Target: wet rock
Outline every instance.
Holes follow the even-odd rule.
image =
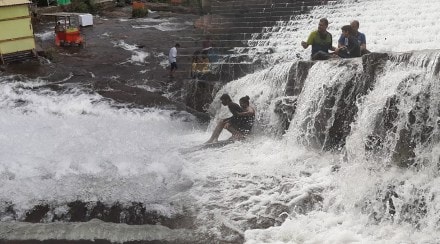
[[[339,172],[339,171],[341,167],[340,165],[333,165],[331,168],[331,172]]]
[[[21,223],[17,222],[5,223],[0,223],[0,233],[1,243],[32,244],[38,243],[51,244],[74,244],[95,243],[108,244],[112,243],[139,244],[191,244],[214,243],[201,241],[207,239],[200,235],[194,231],[186,229],[179,229],[173,230],[160,225],[129,226],[124,224],[118,224],[106,223],[95,219],[87,222],[67,223],[62,222],[45,224]]]
[[[279,129],[279,134],[284,134],[288,129],[290,125],[290,122],[294,113],[296,109],[297,97],[293,96],[288,96],[290,97],[284,97],[278,98],[275,102],[275,108],[274,112],[278,115],[279,121],[278,127]]]
[[[217,82],[213,82],[195,79],[191,79],[185,83],[185,92],[186,90],[185,98],[186,96],[185,103],[186,105],[200,112],[206,112],[207,109],[210,103],[212,102],[219,85]]]
[[[283,134],[288,130],[291,121],[296,109],[297,98],[301,93],[304,83],[308,75],[309,70],[313,66],[314,62],[308,61],[299,61],[292,66],[289,72],[289,78],[285,88],[285,97],[282,97],[275,101],[275,112],[278,116],[280,122],[279,123],[280,133]]]
[[[377,223],[386,220],[390,220],[398,222],[406,222],[418,228],[421,226],[423,220],[428,212],[428,201],[433,203],[435,196],[429,197],[428,198],[426,190],[419,189],[411,186],[408,193],[400,195],[397,192],[399,187],[405,187],[406,182],[402,182],[397,184],[391,184],[386,186],[382,189],[378,189],[374,196],[370,196],[371,198],[364,201],[363,205],[361,207],[362,212],[370,215],[370,220]],[[399,189],[404,191],[403,189]]]
[[[69,218],[68,216],[70,222],[82,222],[87,220],[87,208],[86,203],[80,201],[76,201],[68,204],[66,205],[70,208],[68,214]]]
[[[1,219],[8,219],[33,223],[60,222],[85,222],[94,219],[98,219],[105,222],[116,223],[123,223],[131,225],[144,225],[148,224],[153,225],[159,224],[167,227],[171,229],[188,228],[195,228],[194,217],[189,212],[188,215],[177,214],[173,216],[165,216],[156,211],[149,210],[141,203],[137,202],[133,202],[129,204],[122,204],[117,202],[109,205],[99,202],[90,202],[76,201],[65,204],[66,212],[56,210],[64,206],[53,206],[45,204],[35,206],[25,214],[24,219],[21,219],[16,213],[13,205],[6,203],[5,207],[2,211],[1,215]]]
[[[295,64],[291,68],[289,72],[289,79],[286,85],[285,91],[285,95],[288,96],[296,96],[300,95],[304,85],[304,83],[308,75],[310,69],[315,63],[311,61],[300,61]]]
[[[302,171],[300,171],[300,176],[309,177],[312,175],[310,172]]]
[[[210,119],[209,115],[205,113],[196,110],[178,102],[172,101],[158,93],[148,91],[140,88],[134,87],[129,86],[117,81],[111,80],[109,81],[99,81],[94,83],[94,89],[101,95],[112,99],[121,102],[127,102],[146,107],[159,107],[168,109],[172,109],[180,111],[185,111],[193,115],[197,118],[199,122],[203,123],[207,123]]]
[[[25,222],[38,223],[42,221],[42,220],[49,211],[50,209],[49,205],[38,205],[33,208],[33,209],[26,213],[26,216],[24,220]]]

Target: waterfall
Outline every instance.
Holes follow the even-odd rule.
[[[270,117],[288,121],[284,123],[279,121],[272,125],[289,124],[282,140],[286,146],[296,153],[298,146],[324,153],[328,151],[340,158],[331,162],[328,177],[331,183],[304,187],[302,196],[291,199],[287,206],[299,206],[300,211],[292,210],[281,226],[262,230],[252,230],[245,232],[247,243],[271,243],[284,239],[300,243],[306,240],[313,242],[345,243],[360,241],[371,243],[399,243],[403,240],[416,243],[431,243],[439,237],[428,234],[437,229],[440,212],[438,208],[440,151],[440,80],[439,73],[440,50],[417,50],[402,52],[373,53],[360,58],[345,60],[279,62],[291,66],[285,83],[276,83],[274,96],[269,97],[271,101],[292,101],[284,104],[275,103],[275,107],[259,107],[259,113],[270,114]],[[239,85],[239,81],[233,81],[226,86],[230,93],[249,93],[251,87]],[[304,213],[303,204],[295,202],[306,197],[313,206]],[[376,232],[376,227],[386,229],[394,234],[390,237]],[[321,204],[316,205],[315,193],[323,197]],[[327,236],[340,231],[344,233],[333,238]],[[356,234],[361,228],[368,228],[360,235]],[[258,73],[271,72],[270,67]],[[260,85],[254,83],[252,90]],[[248,80],[247,76],[239,80]],[[299,166],[292,166],[293,171]]]
[[[437,23],[437,14],[440,10],[440,6],[436,0],[417,1],[411,0],[339,0],[335,1],[328,1],[327,5],[313,7],[310,13],[292,16],[289,21],[279,21],[275,26],[265,27],[261,33],[254,34],[248,42],[248,48],[235,48],[236,52],[250,55],[251,59],[270,64],[299,59],[309,59],[310,49],[303,50],[299,42],[306,40],[310,32],[317,29],[319,18],[326,18],[330,21],[328,30],[333,36],[333,44],[337,47],[337,41],[341,32],[341,27],[356,19],[361,23],[359,31],[366,34],[368,50],[379,52],[400,52],[416,50],[433,49],[438,48],[439,36],[433,33],[440,33],[440,27]]]
[[[332,140],[335,135],[329,132],[335,122],[338,110],[344,109],[338,101],[349,98],[342,96],[348,96],[352,95],[343,92],[348,85],[352,85],[361,82],[359,79],[362,69],[362,65],[359,60],[353,60],[353,62],[323,62],[313,65],[305,82],[301,93],[298,98],[296,109],[293,119],[289,128],[288,136],[291,137],[305,145],[321,148]]]
[[[440,105],[439,50],[382,54],[378,53],[365,56],[361,59],[308,62],[310,66],[304,65],[306,77],[302,83],[298,74],[292,74],[284,90],[288,93],[289,83],[298,83],[302,88],[291,93],[295,101],[292,105],[291,121],[283,140],[296,154],[298,146],[310,149],[317,149],[323,153],[328,150],[340,158],[329,162],[330,168],[326,178],[331,183],[320,185],[322,192],[317,194],[323,197],[322,203],[306,213],[291,211],[289,216],[280,226],[262,230],[251,230],[246,232],[247,243],[271,243],[285,239],[293,242],[342,243],[358,242],[375,243],[399,243],[406,241],[413,243],[431,243],[439,238],[431,233],[437,229],[440,212],[438,207],[440,151]],[[311,198],[316,193],[316,189],[305,194]],[[320,164],[318,160],[308,165]],[[378,229],[385,229],[384,234]]]
[[[278,130],[278,117],[273,112],[275,108],[276,99],[284,95],[284,88],[289,80],[289,72],[293,64],[290,61],[282,64],[276,65],[267,69],[256,72],[234,81],[227,84],[218,92],[209,110],[214,114],[214,119],[211,123],[210,130],[216,124],[219,118],[226,118],[228,112],[227,108],[221,109],[220,96],[225,93],[229,94],[233,100],[238,103],[238,100],[242,97],[248,95],[250,98],[251,105],[257,109],[256,117],[260,128],[271,132]]]
[[[372,91],[363,98],[359,104],[359,112],[351,134],[347,141],[347,150],[357,157],[361,157],[362,161],[369,161],[362,156],[368,155],[370,151],[379,151],[384,158],[383,162],[394,162],[401,165],[422,164],[426,161],[426,150],[430,151],[438,141],[439,97],[439,80],[438,73],[439,51],[432,51],[428,53],[424,52],[407,54],[397,54],[388,61],[383,73],[379,75]],[[429,162],[434,162],[439,160],[432,157]]]
[[[439,243],[440,195],[440,52],[437,48],[440,30],[437,19],[440,6],[439,0],[337,0],[323,6],[315,7],[308,13],[265,29],[248,41],[249,47],[234,50],[241,55],[246,55],[263,66],[261,70],[230,82],[220,88],[208,110],[213,119],[207,131],[203,129],[187,113],[158,108],[142,109],[111,101],[80,85],[70,83],[64,90],[52,91],[44,79],[33,80],[21,77],[0,77],[0,226],[0,237],[9,240],[68,241],[103,239],[121,243],[142,241],[182,243],[329,243],[333,244],[364,243]],[[329,18],[334,45],[341,26],[357,18],[372,53],[359,58],[309,61],[310,49],[305,50],[299,45],[317,25],[320,17]],[[220,104],[219,97],[227,92],[235,102],[247,95],[257,112],[253,138],[211,148],[199,145],[207,139],[219,120],[230,116],[228,109]]]

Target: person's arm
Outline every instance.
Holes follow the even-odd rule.
[[[330,46],[329,50],[336,52],[337,50],[337,48],[333,46],[332,42],[333,44],[332,39],[332,35],[328,32],[327,32],[330,36]]]
[[[301,44],[304,49],[308,48],[308,46],[313,44],[314,37],[313,33],[314,32],[310,33],[308,38],[306,42],[304,41],[301,42]]]
[[[309,45],[306,43],[308,42],[302,41],[301,44],[304,49],[307,49]]]
[[[239,113],[238,112],[238,116],[251,116],[255,114],[255,110],[251,107],[249,106],[246,110],[246,111]]]
[[[243,112],[242,108],[237,104],[235,103],[233,103],[228,106],[230,111],[233,115],[234,116],[238,116],[238,113]]]
[[[175,59],[177,56],[177,49],[175,48],[171,48],[170,51],[169,55],[170,59]]]
[[[345,46],[345,37],[342,35],[341,35],[338,41],[338,48],[341,48]]]
[[[360,46],[361,50],[365,50],[367,49],[366,46],[366,36],[362,33],[361,37],[361,41]]]

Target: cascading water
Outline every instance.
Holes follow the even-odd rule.
[[[288,81],[296,91],[290,93],[285,86],[285,97],[293,101],[290,105],[292,111],[287,120],[290,125],[283,139],[292,149],[304,144],[309,149],[332,150],[337,159],[325,155],[329,168],[323,167],[312,174],[311,185],[302,186],[302,196],[313,206],[309,209],[298,203],[298,209],[284,201],[283,206],[290,206],[287,218],[280,227],[247,231],[244,236],[248,243],[349,243],[354,242],[377,243],[437,243],[440,239],[435,233],[438,228],[439,211],[438,204],[438,191],[435,186],[438,182],[438,165],[440,161],[440,149],[439,56],[438,50],[412,51],[436,48],[437,35],[426,36],[418,33],[429,28],[435,29],[440,27],[432,24],[436,9],[440,8],[439,2],[391,1],[338,1],[329,6],[318,7],[307,16],[298,16],[288,22],[279,22],[277,27],[269,28],[248,42],[251,48],[237,48],[238,53],[246,53],[254,60],[262,60],[268,65],[294,60],[308,59],[310,50],[303,50],[299,45],[323,16],[331,21],[329,31],[333,33],[334,42],[339,36],[339,28],[354,19],[361,20],[361,31],[367,32],[367,45],[370,50],[382,52],[408,52],[373,55],[362,59],[316,62],[308,69],[306,79],[295,73]],[[233,84],[241,82],[246,77],[229,83],[224,92],[234,93]],[[414,19],[414,11],[428,13],[425,19]],[[300,171],[295,164],[291,166],[291,173]],[[303,184],[302,173],[294,184]],[[246,94],[246,87],[241,86],[239,91]],[[286,153],[282,148],[278,153],[282,155]],[[323,174],[326,180],[316,178]],[[268,47],[273,51],[264,52]],[[284,69],[292,74],[292,69]]]
[[[316,30],[319,18],[327,18],[329,22],[328,30],[333,36],[333,43],[336,47],[341,31],[341,27],[356,19],[360,22],[360,31],[366,34],[367,42],[367,48],[376,52],[398,52],[415,50],[434,49],[438,48],[439,37],[435,33],[440,32],[440,27],[437,23],[437,14],[440,8],[436,0],[419,1],[409,0],[340,0],[336,1],[328,1],[328,5],[315,7],[309,14],[293,16],[290,21],[279,21],[275,27],[267,27],[262,33],[256,34],[248,42],[249,48],[236,48],[236,52],[249,54],[255,60],[259,60],[270,64],[298,59],[309,59],[310,50],[304,50],[300,45],[301,41],[305,41],[312,30]],[[274,53],[268,55],[268,48]]]
[[[440,8],[440,2],[432,0],[422,2],[413,0],[333,1],[329,6],[319,6],[309,14],[284,23],[258,36],[265,38],[250,40],[256,48],[273,47],[273,54],[258,56],[250,49],[249,56],[258,59],[265,58],[269,68],[228,83],[218,93],[211,107],[214,118],[208,131],[202,131],[189,114],[157,109],[144,110],[114,104],[86,89],[68,87],[61,93],[45,89],[45,80],[22,80],[18,77],[1,77],[0,84],[0,160],[0,238],[44,240],[48,238],[74,240],[98,237],[116,242],[147,240],[174,241],[178,243],[354,243],[440,243],[438,231],[440,215],[439,201],[440,113],[439,51],[414,51],[434,47],[438,41],[436,15]],[[308,58],[310,50],[303,50],[299,44],[316,27],[319,17],[327,17],[335,40],[340,27],[355,18],[361,22],[361,30],[367,34],[368,48],[372,51],[405,53],[372,54],[359,59],[316,62],[302,61]],[[228,116],[224,107],[220,108],[218,97],[223,93],[229,93],[235,101],[246,95],[250,95],[252,105],[256,107],[258,124],[254,137],[247,141],[233,143],[221,148],[210,148],[188,152],[181,149],[206,141],[218,119]],[[89,224],[69,223],[30,226],[23,222],[35,206],[46,206],[48,210],[40,222],[67,221],[72,219],[72,202],[83,202],[87,218],[100,218],[94,213],[98,202],[105,205],[103,213],[110,212],[115,205],[128,210],[135,203],[144,206],[133,210],[139,215],[151,211],[172,219],[159,228],[152,226],[113,226],[94,219]],[[130,222],[130,212],[123,210],[118,215],[119,222]],[[105,234],[110,227],[115,233]],[[424,12],[424,18],[414,18]]]
[[[334,136],[328,131],[331,129],[330,125],[334,124],[336,119],[336,113],[339,108],[338,100],[345,99],[341,96],[348,96],[343,93],[343,88],[350,82],[358,83],[362,67],[359,59],[355,61],[341,64],[341,62],[323,62],[313,65],[305,82],[301,93],[298,99],[295,113],[289,129],[288,136],[293,138],[305,145],[320,148],[332,140],[331,136]]]
[[[265,70],[251,74],[238,80],[227,84],[218,92],[216,97],[211,105],[210,111],[215,115],[215,119],[212,121],[217,121],[219,117],[224,118],[229,113],[226,107],[220,108],[221,106],[219,98],[223,93],[227,93],[236,101],[242,97],[247,95],[252,97],[252,104],[260,111],[256,114],[260,129],[261,128],[273,132],[279,129],[278,120],[273,111],[275,107],[275,99],[283,95],[286,84],[289,78],[289,71],[293,65],[289,62],[277,65]],[[211,130],[215,124],[216,123],[211,123]]]

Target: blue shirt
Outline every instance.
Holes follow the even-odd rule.
[[[364,45],[362,44],[366,45],[366,39],[365,34],[364,34],[360,32],[358,32],[357,36],[355,36],[357,39],[359,43],[359,45]],[[345,43],[345,37],[341,34],[340,39],[339,37],[338,43],[341,45],[345,45],[343,46],[347,45]]]

